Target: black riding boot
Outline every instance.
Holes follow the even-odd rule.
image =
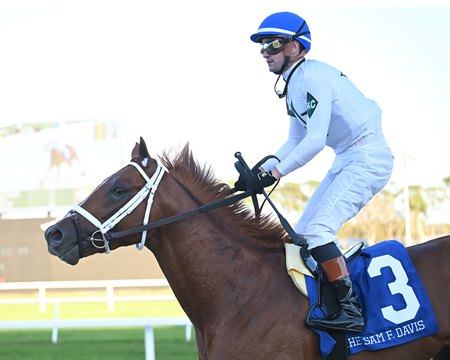
[[[363,331],[364,327],[364,321],[361,307],[357,300],[357,295],[353,292],[352,283],[344,256],[340,257],[326,261],[320,264],[328,279],[332,284],[336,291],[336,297],[337,301],[340,306],[340,310],[327,318],[323,319],[309,319],[306,325],[322,330],[339,330],[358,333]]]

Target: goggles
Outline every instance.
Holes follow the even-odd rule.
[[[260,44],[261,48],[259,49],[262,55],[265,51],[266,52],[270,55],[274,55],[282,51],[285,44],[285,39],[276,39],[272,41]]]

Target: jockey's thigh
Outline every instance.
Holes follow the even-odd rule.
[[[295,228],[296,232],[306,239],[309,249],[326,244],[333,241],[337,243],[336,233],[345,222],[355,216],[368,201],[385,186],[391,176],[393,164],[393,158],[390,147],[383,141],[359,146],[353,146],[336,156],[331,168],[324,179],[315,191]]]

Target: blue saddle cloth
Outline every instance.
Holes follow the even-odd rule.
[[[406,343],[437,332],[438,328],[434,313],[424,287],[404,246],[397,241],[387,240],[364,249],[360,256],[349,264],[354,289],[363,308],[363,313],[366,325],[364,330],[361,334],[347,333],[347,339],[348,350],[350,355],[366,350],[377,350]],[[324,357],[328,356],[335,344],[334,339],[324,331],[313,329],[319,335],[321,351]],[[311,277],[307,276],[306,282],[311,306],[317,303],[317,282]],[[310,316],[320,318],[324,316],[320,309],[315,309]]]

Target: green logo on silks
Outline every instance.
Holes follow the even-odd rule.
[[[311,118],[318,104],[318,102],[308,91],[307,94],[307,113],[309,118]]]

